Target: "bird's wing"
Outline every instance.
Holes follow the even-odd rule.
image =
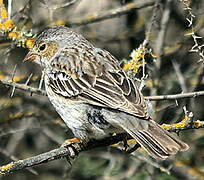
[[[52,68],[48,74],[50,86],[54,92],[66,98],[70,98],[85,102],[94,105],[115,109],[134,115],[141,118],[148,119],[149,117],[147,110],[146,104],[144,101],[143,97],[136,86],[133,80],[127,77],[125,73],[119,66],[116,59],[108,52],[100,49],[95,48],[94,51],[86,51],[79,55],[73,49],[73,53],[69,48],[69,53],[63,52],[57,57],[53,60],[51,64]]]

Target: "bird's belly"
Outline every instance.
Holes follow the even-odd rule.
[[[106,119],[101,113],[101,109],[98,108],[87,104],[74,101],[69,99],[70,98],[65,98],[59,95],[58,95],[52,91],[47,91],[50,102],[52,103],[54,107],[65,123],[72,131],[75,136],[80,138],[83,139],[100,139],[109,136],[113,133],[117,133],[117,128],[113,127]]]

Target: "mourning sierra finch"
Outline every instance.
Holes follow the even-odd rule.
[[[184,151],[188,149],[188,145],[181,141],[177,137],[163,129],[154,121],[153,121],[148,113],[147,106],[141,93],[137,87],[133,79],[129,78],[119,65],[117,59],[105,50],[95,47],[82,36],[63,26],[56,26],[46,30],[40,34],[35,42],[34,46],[25,57],[25,61],[33,61],[37,63],[43,68],[46,91],[50,100],[54,107],[66,124],[72,131],[75,136],[85,141],[92,139],[99,139],[110,136],[114,133],[121,133],[126,132],[136,140],[149,154],[155,158],[163,159],[180,151]]]

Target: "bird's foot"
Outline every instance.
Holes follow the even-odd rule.
[[[71,160],[75,159],[78,155],[79,151],[78,150],[81,142],[82,142],[80,138],[71,138],[73,139],[69,139],[65,140],[61,146],[62,147],[63,147],[69,150],[70,154],[69,152],[69,156],[66,157],[66,158],[70,165],[72,165]]]
[[[74,138],[73,138],[65,140],[61,146],[66,147],[72,144],[79,143],[81,142],[81,139],[76,137]]]

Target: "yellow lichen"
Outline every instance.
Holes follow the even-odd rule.
[[[6,20],[5,22],[1,23],[0,24],[0,31],[1,29],[6,32],[11,29],[15,27],[13,21],[10,19]]]
[[[2,8],[0,12],[0,17],[1,19],[5,19],[9,17],[8,16],[7,12],[5,8]]]
[[[13,39],[20,38],[21,37],[21,33],[16,31],[12,31],[14,32],[9,32],[8,35],[9,38]]]
[[[7,37],[8,39],[12,39],[17,46],[28,47],[28,48],[32,48],[33,44],[33,40],[27,40],[28,36],[29,38],[33,35],[28,33],[22,30],[18,31],[17,28],[12,19],[8,19],[8,13],[2,0],[0,0],[0,32],[4,33]]]
[[[204,122],[202,122],[198,120],[193,122],[193,126],[196,128],[198,128],[202,126],[204,126]]]
[[[183,128],[186,127],[187,124],[185,123],[181,123],[183,122],[174,124],[174,128],[175,127]]]
[[[142,58],[143,59],[145,55],[145,54],[142,48],[138,48],[138,49],[132,51],[131,55],[130,55],[133,60],[137,61]]]
[[[34,115],[34,112],[19,112],[11,114],[10,114],[4,118],[2,118],[0,119],[0,123],[10,122],[11,121],[16,119],[20,119],[24,117],[29,117]]]
[[[141,46],[137,49],[133,50],[130,56],[131,58],[131,60],[127,63],[123,65],[123,69],[126,71],[128,71],[134,73],[138,73],[139,68],[145,64],[144,60],[145,54],[145,49]]]
[[[23,76],[19,76],[21,77],[17,76],[14,76],[12,80],[9,80],[13,82],[18,82],[27,77]],[[11,77],[10,76],[0,75],[0,79],[11,79]]]
[[[35,114],[34,112],[28,112],[24,115],[29,116],[31,116]]]
[[[172,128],[172,126],[167,124],[162,124],[161,127],[166,130],[171,130]]]
[[[36,42],[32,39],[28,39],[26,42],[26,46],[30,49],[34,46],[34,42]]]
[[[14,81],[12,82],[18,82],[23,78],[16,76],[14,76],[12,80]]]
[[[0,175],[2,173],[3,175],[4,173],[4,172],[8,171],[12,168],[13,168],[14,163],[9,163],[9,164],[2,166],[0,169],[1,172]]]
[[[3,5],[3,0],[0,0],[0,20],[3,20],[8,18],[8,14],[6,10],[4,3]]]
[[[132,61],[128,63],[123,66],[123,68],[125,71],[129,71],[130,69],[133,73],[137,73],[139,68],[141,65],[140,63],[137,64],[136,62]]]

